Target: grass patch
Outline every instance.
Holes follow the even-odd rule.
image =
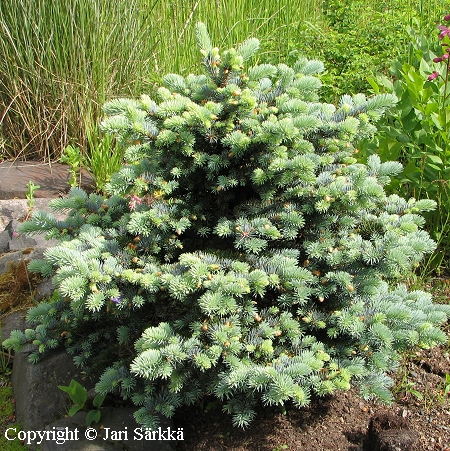
[[[318,0],[259,0],[217,0],[213,2],[202,0],[188,0],[181,2],[164,2],[160,0],[119,0],[115,2],[104,0],[74,0],[70,2],[39,0],[18,0],[0,11],[0,158],[38,159],[52,161],[59,158],[63,149],[69,144],[80,147],[86,153],[90,151],[87,134],[96,130],[104,101],[117,96],[135,96],[151,90],[160,73],[174,72],[187,73],[198,59],[193,26],[198,20],[207,22],[213,40],[223,47],[239,42],[250,36],[258,36],[264,42],[273,42],[271,53],[285,56],[288,41],[293,38],[292,22],[306,19],[313,20],[320,11]]]
[[[145,78],[152,63],[156,43],[153,29],[152,8],[137,0],[111,2],[104,0],[75,0],[70,2],[39,0],[18,0],[0,11],[0,111],[2,111],[3,151],[6,157],[53,160],[71,140],[86,149],[85,125],[95,126],[103,103],[113,95],[138,93],[146,84]]]
[[[18,439],[12,440],[6,440],[5,433],[8,428],[17,428],[17,432],[22,429],[20,423],[16,423],[15,413],[15,409],[12,386],[10,379],[6,374],[0,374],[0,448],[4,451],[23,451],[27,449]]]

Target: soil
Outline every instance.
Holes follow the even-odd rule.
[[[395,377],[394,391],[396,402],[388,406],[365,401],[359,397],[356,390],[341,392],[331,396],[315,400],[309,407],[300,410],[288,408],[285,413],[272,409],[262,409],[250,427],[245,430],[234,428],[228,415],[222,413],[219,405],[203,403],[207,407],[193,406],[179,411],[175,418],[175,427],[183,427],[185,442],[178,442],[177,451],[322,451],[450,451],[450,393],[445,394],[445,388],[450,389],[450,346],[422,350],[405,357]]]

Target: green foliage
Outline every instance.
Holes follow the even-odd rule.
[[[119,93],[131,92],[151,84],[147,77],[148,67],[154,64],[153,54],[158,40],[152,18],[152,7],[142,0],[132,0],[111,2],[106,0],[76,0],[69,2],[49,2],[45,0],[20,0],[0,9],[0,106],[4,155],[9,158],[41,159],[54,160],[60,157],[62,150],[70,143],[85,150],[87,142],[85,124],[93,131],[101,113],[100,106],[110,97]]]
[[[450,394],[450,374],[445,374],[445,377],[443,383],[443,393],[444,397]]]
[[[69,178],[68,183],[73,187],[81,185],[81,178],[82,156],[81,149],[77,146],[69,145],[64,148],[61,155],[60,162],[69,166],[68,173],[69,171]]]
[[[433,23],[448,9],[448,5],[431,2],[410,2],[385,0],[370,3],[365,0],[354,0],[343,2],[339,0],[327,0],[322,2],[323,14],[314,21],[308,20],[293,21],[292,27],[297,31],[290,36],[289,47],[293,57],[297,58],[299,54],[324,61],[327,71],[320,77],[324,85],[321,90],[323,98],[334,102],[342,95],[348,92],[370,92],[370,85],[367,79],[378,73],[389,74],[389,67],[392,61],[407,56],[409,37],[406,26],[413,25],[417,30],[428,31]]]
[[[39,185],[35,185],[33,181],[29,181],[27,185],[27,190],[26,194],[28,211],[29,211],[33,208],[35,203],[35,199],[34,194],[36,190],[40,188],[40,186]]]
[[[92,175],[95,182],[95,187],[98,192],[102,192],[112,173],[120,169],[123,162],[124,151],[115,143],[114,136],[110,135],[102,135],[98,129],[91,130],[87,126],[86,134],[88,145],[86,151],[82,151],[79,147],[68,145],[63,152],[60,159],[61,163],[69,164],[69,184],[73,187],[81,186],[82,169],[84,169]]]
[[[123,162],[124,150],[114,141],[114,136],[105,134],[101,135],[100,131],[96,127],[92,130],[86,126],[86,136],[89,150],[84,153],[83,164],[86,170],[92,174],[98,191],[102,191],[113,173],[120,169]]]
[[[3,451],[26,451],[27,447],[17,437],[17,433],[22,430],[21,425],[15,422],[14,407],[15,407],[13,391],[12,387],[10,383],[10,378],[2,374],[0,377],[1,384],[0,389],[0,427],[2,431],[0,435],[0,446]],[[7,429],[10,429],[7,434]]]
[[[11,352],[0,349],[0,375],[7,375],[11,374],[11,365],[12,361],[11,356]]]
[[[76,381],[72,379],[69,386],[58,386],[61,390],[67,393],[73,403],[73,405],[68,412],[69,416],[73,416],[79,411],[84,409],[88,397],[86,388]],[[96,394],[92,402],[93,406],[96,408],[89,411],[86,416],[86,423],[88,427],[94,422],[99,423],[101,416],[101,411],[99,410],[105,398],[105,394]]]
[[[87,391],[81,384],[76,381],[72,379],[69,386],[57,386],[64,392],[69,394],[69,396],[74,405],[71,408],[68,413],[71,416],[75,415],[78,411],[83,409],[85,404],[87,400]]]
[[[46,251],[44,259],[30,263],[30,270],[52,276],[57,289],[52,300],[30,310],[27,319],[36,328],[13,333],[4,345],[17,350],[26,343],[35,343],[36,351],[31,358],[62,341],[84,372],[101,376],[96,386],[97,393],[115,392],[135,403],[137,422],[154,428],[160,416],[171,417],[179,406],[200,401],[203,396],[214,394],[237,427],[251,423],[257,404],[282,406],[288,401],[301,408],[315,395],[321,396],[358,385],[364,397],[389,400],[391,380],[386,374],[396,366],[401,351],[415,346],[430,347],[447,340],[439,326],[446,321],[450,306],[434,305],[429,294],[395,285],[436,246],[423,229],[422,212],[434,208],[434,202],[388,196],[383,189],[401,170],[401,165],[372,156],[365,165],[356,161],[354,144],[375,133],[374,123],[396,102],[394,95],[384,94],[367,98],[362,94],[342,96],[337,106],[319,102],[317,72],[323,69],[322,63],[301,58],[290,67],[285,64],[244,66],[259,47],[254,38],[224,52],[212,46],[204,25],[198,24],[197,36],[203,57],[204,75],[168,74],[154,99],[144,94],[139,100],[116,99],[106,104],[103,128],[125,146],[126,164],[110,178],[105,198],[73,187],[67,198],[52,200],[53,209],[70,211],[63,222],[39,211],[20,230],[25,233],[45,233],[48,238],[60,238],[61,244]]]
[[[286,445],[281,445],[281,447],[278,446],[272,449],[272,451],[280,451],[287,450],[288,448],[288,446]]]
[[[41,0],[21,0],[12,2],[9,8],[0,8],[0,154],[4,159],[26,158],[54,160],[59,158],[64,148],[70,144],[86,150],[88,138],[85,131],[94,133],[101,113],[100,107],[107,99],[152,89],[153,83],[169,70],[187,73],[198,61],[192,24],[199,20],[208,20],[212,36],[223,45],[230,45],[256,33],[269,41],[278,43],[277,54],[286,55],[286,43],[295,32],[290,26],[292,20],[312,19],[321,12],[318,0],[266,0],[188,1],[168,2],[159,0],[75,0],[68,2]]]
[[[415,383],[409,379],[409,372],[405,362],[402,362],[402,365],[398,373],[398,380],[394,387],[392,391],[394,395],[397,400],[404,400],[412,396],[419,400],[423,400],[424,397],[422,393],[415,388]]]
[[[390,62],[405,51],[406,36],[405,26],[418,16],[420,29],[438,20],[448,7],[448,2],[433,0],[422,1],[386,0],[371,2],[364,0],[339,1],[335,0],[260,0],[190,1],[167,2],[160,0],[74,0],[70,2],[50,2],[46,0],[23,0],[11,2],[11,7],[0,10],[0,154],[6,159],[18,158],[57,159],[68,144],[83,149],[87,148],[86,123],[91,134],[101,113],[100,107],[107,99],[152,89],[153,83],[169,70],[185,75],[195,66],[197,59],[192,23],[207,20],[211,37],[224,48],[251,36],[259,36],[267,58],[275,64],[284,60],[291,49],[310,58],[319,58],[326,62],[327,72],[323,76],[324,86],[323,91],[329,101],[335,102],[341,94],[349,92],[366,92],[369,88],[365,78],[378,70],[386,71]]]
[[[411,53],[413,57],[411,63],[399,61],[391,66],[392,78],[381,76],[372,83],[375,92],[386,92],[395,94],[399,100],[395,109],[381,121],[376,138],[370,142],[365,142],[361,147],[363,155],[377,153],[382,161],[393,160],[399,161],[405,166],[401,176],[392,182],[389,190],[417,198],[426,197],[436,202],[438,206],[437,210],[425,214],[428,229],[432,238],[440,244],[432,260],[432,267],[439,267],[448,256],[449,244],[447,239],[450,229],[450,206],[448,181],[450,176],[450,150],[448,145],[450,124],[450,116],[448,112],[450,104],[447,88],[449,67],[447,60],[438,61],[445,50],[434,42],[430,42],[425,36],[416,34],[411,30]],[[449,42],[444,39],[443,44],[450,46]]]

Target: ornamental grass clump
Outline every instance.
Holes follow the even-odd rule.
[[[389,401],[391,380],[387,373],[395,367],[401,351],[418,346],[429,347],[447,341],[439,326],[446,321],[450,306],[433,305],[430,295],[395,284],[436,246],[423,229],[424,221],[420,212],[434,208],[435,202],[387,196],[383,187],[402,170],[398,162],[381,163],[377,156],[371,156],[366,164],[356,163],[354,143],[374,133],[376,121],[396,100],[389,94],[367,98],[363,95],[344,96],[337,107],[319,102],[320,80],[314,75],[323,70],[322,62],[300,59],[293,65],[252,64],[260,43],[254,38],[223,52],[212,46],[205,26],[199,23],[195,31],[203,58],[204,73],[197,75],[168,74],[154,99],[144,95],[139,99],[114,99],[105,105],[104,131],[115,134],[120,145],[126,146],[126,163],[109,181],[106,198],[73,187],[67,198],[52,200],[53,209],[70,211],[65,222],[39,211],[21,230],[30,233],[46,233],[49,238],[60,238],[61,244],[46,251],[44,260],[32,262],[29,268],[53,279],[57,288],[52,299],[30,310],[27,318],[37,328],[13,333],[4,345],[16,349],[31,341],[37,348],[31,359],[62,342],[85,372],[101,376],[96,386],[97,393],[117,393],[137,405],[136,420],[144,426],[155,427],[160,416],[172,417],[177,408],[211,395],[219,399],[235,425],[245,427],[253,420],[257,404],[307,406],[311,398],[359,386],[363,396]]]

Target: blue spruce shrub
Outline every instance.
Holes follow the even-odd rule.
[[[260,46],[255,38],[222,52],[212,46],[203,23],[195,28],[205,71],[199,75],[168,74],[153,99],[145,94],[139,99],[115,99],[105,104],[103,128],[126,146],[126,162],[108,184],[105,198],[73,187],[67,198],[52,200],[54,210],[69,210],[64,222],[39,211],[21,230],[60,239],[60,245],[46,251],[44,260],[31,262],[30,269],[52,277],[57,288],[52,299],[28,311],[28,320],[37,326],[23,333],[15,331],[4,345],[16,349],[31,341],[37,348],[31,359],[62,342],[82,370],[99,377],[96,389],[99,393],[115,392],[137,405],[136,418],[143,426],[155,427],[161,415],[171,417],[179,406],[193,403],[207,395],[216,395],[237,426],[247,426],[254,417],[256,404],[306,406],[313,395],[324,395],[358,385],[363,396],[389,401],[390,373],[405,348],[434,346],[447,340],[439,326],[446,321],[450,307],[433,304],[429,295],[397,284],[435,245],[424,230],[422,212],[435,208],[432,201],[387,196],[383,187],[402,170],[398,162],[381,163],[377,156],[371,156],[365,165],[357,162],[355,143],[374,134],[376,120],[397,101],[392,95],[342,97],[337,107],[319,102],[321,62],[299,59],[293,66],[262,64],[246,67]]]

